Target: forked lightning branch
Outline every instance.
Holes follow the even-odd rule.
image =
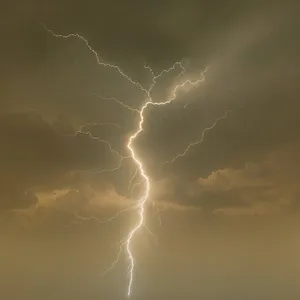
[[[118,165],[115,169],[102,170],[99,172],[116,171],[121,167],[122,161],[126,158],[130,158],[135,163],[137,170],[134,176],[138,173],[142,178],[143,189],[141,197],[136,200],[136,204],[130,208],[136,212],[138,219],[137,223],[133,226],[123,240],[120,246],[119,252],[116,259],[106,272],[112,269],[118,262],[123,251],[128,261],[127,297],[131,297],[134,280],[136,260],[134,254],[133,241],[136,237],[138,232],[145,226],[145,217],[147,205],[149,202],[149,196],[151,189],[151,179],[147,173],[147,171],[144,167],[143,159],[136,154],[134,145],[135,141],[143,131],[145,121],[145,111],[151,106],[165,106],[176,100],[178,91],[187,85],[196,87],[205,80],[204,76],[208,69],[206,67],[197,80],[186,79],[186,71],[182,62],[176,62],[168,69],[164,70],[157,74],[148,66],[143,67],[151,73],[152,81],[148,88],[143,87],[140,83],[134,80],[128,75],[117,65],[111,64],[103,61],[96,51],[92,48],[87,40],[81,35],[74,33],[64,35],[56,33],[45,26],[45,29],[52,35],[56,37],[65,39],[72,38],[80,39],[91,53],[95,56],[97,64],[105,68],[110,68],[114,70],[128,81],[128,84],[134,85],[138,89],[146,96],[146,100],[142,105],[140,109],[133,109],[126,104],[114,98],[106,98],[118,103],[127,109],[136,111],[139,115],[139,120],[136,126],[136,130],[130,136],[127,143],[128,157],[123,157],[115,150],[111,146],[107,141],[98,140],[109,145],[111,151],[117,154],[121,158]],[[152,91],[156,85],[158,80],[166,74],[176,69],[180,70],[180,81],[172,89],[169,96],[165,101],[157,102],[152,98]],[[206,128],[202,133],[199,140],[191,142],[184,150],[166,163],[170,163],[187,154],[190,148],[203,142],[204,136],[207,131],[212,129],[217,125],[218,121],[227,117],[228,111],[223,116],[219,117],[211,126]],[[122,211],[111,218],[106,221],[111,221],[117,217]],[[81,218],[83,222],[91,218]],[[95,137],[90,134],[92,138],[99,139]]]

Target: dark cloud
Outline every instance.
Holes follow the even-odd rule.
[[[47,189],[65,184],[71,184],[65,174],[76,171],[96,171],[108,167],[115,162],[117,164],[117,157],[111,154],[107,145],[91,138],[88,134],[83,133],[79,133],[75,135],[63,135],[59,133],[37,113],[32,112],[30,113],[19,113],[3,115],[0,117],[1,139],[1,170],[0,174],[1,180],[1,190],[3,193],[1,196],[3,207],[13,207],[18,206],[23,207],[32,202],[30,196],[27,192],[39,188],[45,188]],[[20,200],[24,195],[24,203]]]
[[[71,120],[69,116],[62,114],[61,113],[53,123],[52,125],[54,129],[55,129],[62,134],[75,134],[76,130],[73,125]]]
[[[0,195],[1,199],[0,208],[2,210],[21,209],[25,209],[38,203],[38,200],[36,196],[33,192],[29,192],[20,190],[17,189],[15,184],[14,184],[10,186],[1,186],[1,191]]]

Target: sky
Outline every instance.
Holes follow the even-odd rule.
[[[0,298],[11,300],[93,299],[125,300],[128,281],[128,258],[122,253],[119,262],[108,274],[103,275],[117,256],[121,242],[138,219],[136,211],[130,209],[138,200],[144,188],[139,174],[131,180],[137,168],[128,156],[126,145],[130,136],[136,131],[139,120],[138,111],[147,100],[142,92],[112,68],[100,66],[83,41],[75,37],[66,39],[53,36],[49,30],[62,35],[76,33],[85,37],[104,62],[117,65],[135,81],[148,88],[152,81],[147,65],[157,74],[180,60],[186,71],[183,75],[178,66],[158,80],[151,97],[159,102],[167,100],[173,88],[184,79],[196,80],[207,67],[204,80],[196,86],[184,87],[170,105],[149,107],[145,113],[143,131],[134,142],[134,147],[151,181],[151,189],[145,215],[146,224],[133,239],[133,251],[136,262],[131,300],[161,299],[166,300],[236,300],[299,299],[300,195],[298,172],[300,165],[300,88],[300,33],[299,4],[295,1],[204,1],[200,0],[122,1],[12,0],[1,8],[0,87],[0,243]],[[173,161],[190,143],[202,140],[183,156]],[[124,210],[115,220],[102,223]],[[119,153],[111,152],[106,141]]]

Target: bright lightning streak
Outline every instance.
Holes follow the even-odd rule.
[[[99,173],[118,170],[121,166],[123,160],[130,157],[136,165],[139,173],[145,185],[145,188],[134,209],[136,209],[138,217],[138,221],[121,244],[116,260],[113,263],[105,272],[106,273],[114,267],[118,262],[123,249],[125,246],[129,265],[129,269],[128,273],[129,279],[127,287],[127,296],[131,296],[134,275],[135,261],[133,253],[133,241],[137,233],[143,228],[147,228],[145,224],[145,210],[150,196],[151,180],[147,174],[142,161],[135,152],[134,143],[135,141],[143,131],[143,126],[145,119],[144,114],[148,106],[163,106],[172,102],[177,96],[178,91],[187,85],[193,86],[197,85],[205,80],[204,74],[208,71],[207,67],[201,74],[200,79],[194,81],[190,79],[188,79],[178,84],[173,88],[170,96],[163,102],[152,102],[151,93],[157,82],[163,75],[172,71],[179,67],[181,71],[179,75],[184,75],[186,72],[182,62],[175,62],[171,68],[162,71],[156,75],[149,66],[143,66],[152,74],[152,83],[148,89],[145,89],[140,83],[135,81],[121,70],[119,66],[103,62],[97,52],[93,49],[85,38],[78,34],[70,33],[72,34],[64,35],[58,34],[44,26],[47,31],[55,37],[67,39],[72,37],[76,37],[84,42],[86,47],[92,52],[96,59],[98,65],[114,69],[122,76],[132,84],[139,88],[139,90],[147,96],[147,100],[141,108],[140,110],[131,107],[115,98],[102,97],[103,99],[115,101],[118,104],[129,110],[137,112],[139,115],[139,120],[137,129],[129,138],[127,145],[130,155],[129,157],[123,157],[115,150],[111,146],[107,141],[100,140],[89,132],[87,132],[91,137],[107,144],[112,152],[116,153],[120,158],[119,165],[114,169],[100,171]],[[121,212],[106,221],[104,223],[110,222],[117,217]],[[80,219],[84,222],[91,219],[95,219],[95,217]],[[130,186],[133,179],[131,177]]]
[[[126,242],[126,249],[128,256],[130,265],[129,270],[129,281],[128,285],[127,296],[129,297],[131,294],[133,279],[133,274],[135,263],[134,258],[132,252],[132,241],[135,235],[144,224],[144,217],[145,205],[148,199],[150,190],[150,180],[145,171],[143,165],[141,161],[137,156],[132,145],[134,141],[143,130],[144,116],[144,112],[147,107],[151,102],[147,102],[140,111],[140,118],[138,130],[130,137],[127,146],[131,154],[132,158],[138,167],[141,175],[145,180],[145,190],[144,194],[140,199],[138,203],[138,207],[139,221],[135,227],[130,232]]]

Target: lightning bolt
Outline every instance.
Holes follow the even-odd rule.
[[[142,196],[138,202],[138,210],[139,220],[135,227],[130,232],[126,241],[126,250],[128,255],[129,263],[129,280],[127,292],[128,297],[131,295],[133,279],[133,274],[135,263],[133,255],[132,245],[132,241],[137,232],[141,229],[144,224],[144,218],[145,206],[148,200],[150,191],[150,179],[145,170],[142,162],[140,158],[136,154],[133,145],[133,143],[143,130],[144,118],[144,113],[148,106],[161,106],[166,105],[172,102],[176,98],[178,90],[188,84],[191,85],[197,85],[205,79],[204,75],[208,68],[206,68],[201,74],[201,78],[195,81],[187,80],[180,84],[176,85],[171,94],[170,98],[163,102],[153,102],[151,98],[143,105],[139,113],[140,117],[139,124],[136,132],[131,135],[128,142],[127,147],[131,154],[133,160],[138,167],[141,176],[145,182],[145,190]],[[173,67],[167,70],[162,71],[159,75],[153,77],[153,84],[155,85],[157,78],[162,76],[162,74],[166,73],[175,68],[175,64]],[[153,88],[153,85],[151,85],[147,93],[150,97],[150,93]]]
[[[58,34],[47,28],[44,24],[44,28],[52,35],[58,38],[68,39],[74,37],[82,41],[88,49],[95,57],[98,65],[113,69],[120,75],[124,77],[129,83],[135,85],[142,93],[146,95],[146,100],[140,109],[133,108],[113,97],[99,97],[105,100],[111,100],[130,111],[136,112],[139,116],[139,120],[136,129],[129,138],[126,147],[131,156],[125,157],[121,156],[116,150],[114,150],[108,142],[99,139],[88,132],[91,138],[97,139],[101,142],[105,143],[109,146],[110,150],[120,157],[119,165],[115,169],[103,170],[99,172],[115,171],[120,168],[123,160],[130,157],[137,167],[135,172],[129,183],[129,189],[137,173],[141,177],[141,181],[144,185],[144,189],[141,196],[133,208],[136,212],[138,219],[137,223],[133,226],[126,237],[122,241],[116,259],[104,273],[105,274],[114,268],[119,261],[122,252],[125,251],[128,262],[128,273],[127,296],[131,297],[134,278],[134,272],[136,263],[134,256],[133,241],[142,228],[147,228],[145,221],[145,213],[146,207],[149,202],[151,187],[151,179],[147,173],[142,160],[137,154],[135,150],[134,143],[143,131],[143,127],[145,120],[145,113],[148,107],[153,106],[163,106],[169,104],[176,99],[179,91],[186,86],[196,86],[205,80],[205,74],[209,68],[205,68],[197,80],[185,79],[173,87],[169,96],[165,101],[159,102],[152,101],[151,93],[160,78],[166,74],[179,68],[180,72],[178,76],[182,77],[187,73],[181,61],[175,63],[168,69],[163,70],[159,73],[155,74],[151,67],[145,64],[144,68],[150,72],[152,80],[149,88],[145,88],[138,82],[134,80],[122,70],[119,66],[105,62],[101,58],[84,37],[76,33],[71,33],[66,35]],[[184,152],[178,154],[171,162],[186,154],[190,148],[202,142],[204,138],[205,132],[216,126],[219,120],[226,117],[227,115],[220,118],[210,127],[204,130],[201,140],[190,144],[188,146]],[[77,216],[78,219],[84,222],[94,219],[101,223],[111,222],[120,215],[123,211],[121,211],[106,221],[101,221],[93,216],[88,218]]]

